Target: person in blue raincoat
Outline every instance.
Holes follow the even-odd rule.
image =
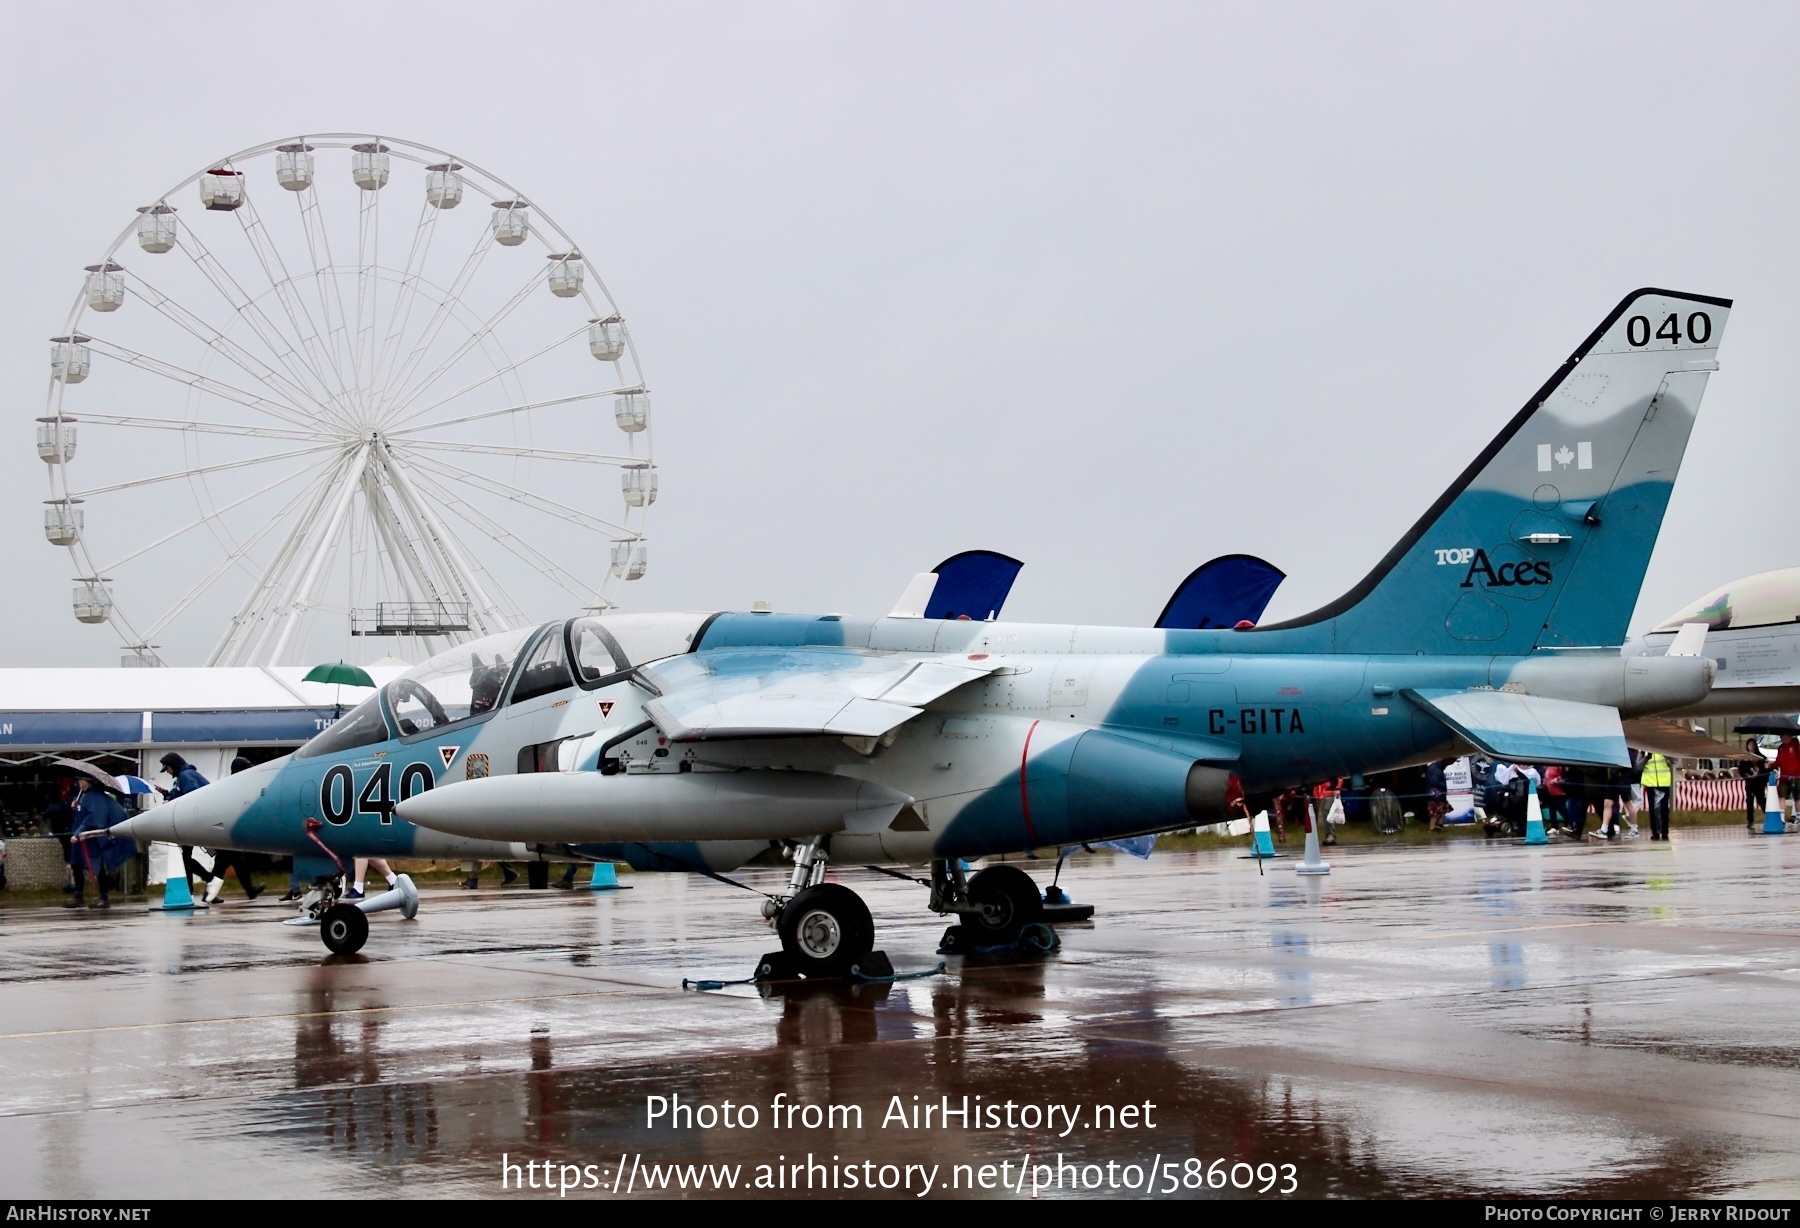
[[[159,760],[164,772],[173,778],[172,787],[165,789],[157,785],[157,790],[165,800],[173,800],[210,784],[195,767],[177,752],[167,752]],[[190,878],[197,878],[208,886],[202,890],[210,890],[219,868],[208,850],[208,863],[202,863],[195,858],[193,846],[183,846],[181,850],[185,871]]]
[[[109,890],[111,876],[136,853],[136,843],[130,840],[86,833],[104,832],[127,818],[126,810],[109,792],[88,777],[76,777],[78,793],[73,805],[72,838],[70,865],[74,881],[74,893],[64,906],[73,908],[84,907],[84,879],[90,875],[95,879],[98,900],[85,906],[96,909],[110,909]]]

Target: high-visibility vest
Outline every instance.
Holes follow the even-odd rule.
[[[1647,787],[1672,787],[1673,783],[1672,767],[1666,757],[1653,753],[1645,763],[1642,776],[1641,783]]]

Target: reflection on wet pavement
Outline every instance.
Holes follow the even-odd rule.
[[[1063,950],[1041,962],[950,959],[947,975],[882,985],[736,985],[704,994],[680,989],[682,976],[740,978],[773,943],[749,895],[701,878],[637,875],[626,893],[429,892],[418,922],[378,916],[362,957],[326,958],[313,933],[273,924],[285,911],[258,903],[188,917],[117,910],[107,917],[12,909],[0,915],[12,957],[0,974],[0,1193],[10,1196],[500,1194],[501,1157],[594,1166],[608,1184],[619,1163],[862,1163],[937,1166],[942,1185],[956,1166],[1032,1162],[1293,1164],[1300,1194],[1769,1195],[1799,1194],[1800,1060],[1792,1009],[1800,983],[1799,841],[1678,837],[1674,843],[1612,849],[1461,846],[1339,852],[1325,881],[1218,853],[1160,853],[1149,863],[1099,856],[1072,865],[1063,882],[1100,911],[1093,923],[1063,928]],[[924,911],[922,890],[849,868],[837,876],[866,894],[897,967],[928,969],[943,922]],[[915,1127],[919,1106],[1001,1105],[1071,1106],[1075,1126]],[[755,1127],[645,1125],[649,1097],[668,1105],[757,1108]],[[840,1106],[834,1122],[778,1124],[777,1106]],[[1099,1105],[1123,1119],[1097,1128]]]

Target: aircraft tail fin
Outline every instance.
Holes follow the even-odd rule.
[[[1731,304],[1727,299],[1644,288],[1625,298],[1362,582],[1327,607],[1251,634],[1306,628],[1329,634],[1328,652],[1522,654],[1543,647],[1613,646],[1622,643],[1716,354]]]
[[[1256,623],[1286,575],[1267,561],[1245,553],[1216,557],[1192,571],[1175,590],[1154,625],[1158,628],[1210,628],[1233,627],[1240,622]]]

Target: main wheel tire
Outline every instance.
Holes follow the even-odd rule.
[[[368,937],[369,925],[366,914],[362,910],[351,904],[340,903],[327,910],[320,921],[320,934],[323,942],[333,953],[343,955],[353,954],[362,948]]]
[[[1025,926],[1040,920],[1043,912],[1042,898],[1030,876],[1013,865],[999,864],[985,868],[969,879],[968,894],[975,911],[964,917],[964,923],[988,941],[996,944],[1014,941]]]
[[[807,888],[796,894],[783,909],[777,925],[784,952],[793,960],[802,974],[809,977],[847,976],[851,968],[874,948],[874,924],[867,906],[855,892],[839,884],[829,883]]]

